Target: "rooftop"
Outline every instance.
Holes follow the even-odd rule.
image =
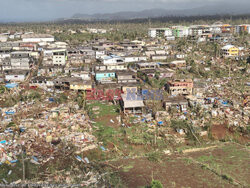
[[[26,34],[22,35],[23,40],[25,38],[54,38],[54,36],[47,34]]]
[[[233,45],[227,45],[221,48],[224,50],[229,50],[231,48],[236,47]]]
[[[121,96],[124,103],[124,108],[133,108],[140,107],[144,107],[144,105],[143,101],[142,96],[138,95],[134,93],[135,94],[131,94],[131,96],[127,96],[130,94],[122,94]]]

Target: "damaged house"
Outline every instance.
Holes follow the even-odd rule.
[[[112,71],[97,71],[95,74],[95,78],[98,83],[112,83],[112,82],[116,83],[116,82],[115,79],[116,81],[115,75],[116,77],[116,73]]]
[[[31,66],[31,60],[29,54],[29,52],[12,52],[10,56],[11,57],[10,59],[11,67],[14,71],[15,69],[19,70],[21,69],[24,70],[29,70]]]
[[[169,97],[164,100],[163,105],[166,111],[169,111],[170,107],[172,110],[172,108],[176,109],[181,112],[183,112],[187,111],[188,105],[188,100],[186,99],[182,96],[177,96],[175,97]]]
[[[167,91],[168,91],[170,95],[192,95],[193,87],[193,81],[191,79],[187,79],[185,80],[179,80],[169,81],[167,84]]]
[[[46,87],[54,87],[54,83],[51,77],[39,76],[38,77],[34,77],[31,81],[32,85],[38,86],[39,87],[43,87],[41,88]]]
[[[69,90],[71,85],[73,84],[71,83],[82,82],[82,79],[81,78],[67,77],[61,77],[63,78],[58,78],[54,80],[54,87],[57,89]]]
[[[131,72],[123,72],[119,71],[119,73],[117,70],[116,75],[118,84],[119,83],[137,83],[138,81],[136,79],[135,73]]]
[[[142,114],[144,110],[145,106],[143,101],[142,96],[139,95],[133,92],[128,92],[130,93],[122,94],[121,97],[121,106],[125,114]]]
[[[25,81],[26,77],[27,78],[29,71],[27,70],[9,70],[5,72],[5,80],[8,81],[21,82]]]
[[[89,79],[89,81],[83,80],[76,80],[78,81],[74,81],[70,82],[70,88],[71,90],[82,91],[89,91],[93,88],[92,83]]]
[[[186,62],[185,60],[175,60],[177,61],[173,61],[169,63],[169,67],[172,68],[178,69],[176,68],[181,69],[182,69],[187,67]]]

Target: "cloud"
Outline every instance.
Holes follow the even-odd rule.
[[[110,13],[122,11],[138,11],[146,9],[156,8],[175,9],[184,9],[203,6],[205,5],[223,2],[227,4],[235,1],[231,0],[171,0],[0,0],[1,11],[0,12],[0,21],[13,21],[17,20],[21,21],[48,20],[65,17],[70,17],[77,13],[89,14],[100,13]],[[237,3],[246,2],[250,5],[248,0],[238,0]]]

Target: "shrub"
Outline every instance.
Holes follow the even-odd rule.
[[[157,152],[152,152],[150,153],[149,153],[146,155],[148,160],[152,162],[159,162],[161,157],[161,153]]]
[[[63,94],[60,94],[60,96],[56,98],[56,102],[60,104],[66,102],[68,98],[65,94],[61,93]]]
[[[33,99],[33,100],[38,99],[38,100],[41,99],[41,94],[38,92],[35,91],[31,92],[28,96],[28,98]]]
[[[150,187],[153,188],[163,188],[163,187],[162,183],[158,180],[152,180],[151,185]]]

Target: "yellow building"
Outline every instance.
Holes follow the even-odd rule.
[[[235,57],[239,55],[239,49],[236,47],[232,45],[228,45],[224,46],[221,50],[222,56],[225,57]]]
[[[72,82],[74,83],[70,83],[70,89],[73,90],[83,91],[92,89],[92,83],[90,82]]]

